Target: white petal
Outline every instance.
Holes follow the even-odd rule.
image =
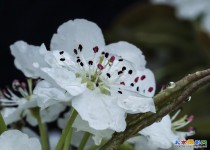
[[[72,105],[77,111],[83,120],[85,120],[89,123],[90,127],[95,128],[93,129],[100,130],[111,129],[115,131],[119,132],[124,130],[126,126],[125,118],[125,114],[123,110],[117,105],[116,97],[113,95],[114,96],[110,96],[103,94],[101,94],[99,90],[97,90],[91,91],[87,89],[84,93],[72,99]]]
[[[140,70],[145,68],[145,65],[146,63],[144,55],[143,55],[141,50],[135,46],[129,43],[122,41],[123,42],[114,43],[106,46],[107,51],[113,54],[115,54],[119,56],[123,56],[121,57],[133,63],[137,68],[137,70]]]
[[[80,43],[83,47],[83,51],[82,52],[84,57],[89,58],[93,56],[93,50],[92,52],[93,47],[98,46],[99,48],[100,49],[104,47],[105,45],[104,39],[100,28],[94,23],[83,19],[74,19],[76,20],[71,20],[61,25],[58,29],[57,34],[54,34],[51,41],[51,49],[58,49],[68,51],[73,57],[74,55],[73,50],[78,48],[78,47]]]
[[[37,120],[32,114],[30,110],[26,110],[24,113],[26,116],[26,120],[30,125],[35,127],[35,125],[36,127],[38,123]]]
[[[27,101],[25,104],[19,106],[15,111],[8,116],[9,117],[4,118],[5,122],[7,125],[19,120],[21,117],[22,112],[27,109],[30,108],[36,107],[37,106],[37,102],[33,100],[29,100],[31,101]]]
[[[48,133],[49,137],[50,149],[53,150],[57,149],[56,148],[56,146],[60,138],[61,134],[60,132],[56,131],[51,131]]]
[[[10,47],[12,55],[15,57],[15,66],[23,72],[25,76],[33,78],[37,78],[41,76],[40,69],[40,67],[47,67],[48,65],[44,60],[44,54],[48,52],[43,44],[41,47],[37,46],[29,45],[25,42],[21,41],[19,41],[10,46]]]
[[[41,144],[40,144],[38,139],[34,138],[27,138],[29,137],[25,134],[17,130],[9,130],[4,132],[3,132],[1,136],[0,135],[0,140],[1,150],[41,150]]]
[[[77,65],[74,60],[72,56],[71,56],[66,52],[64,52],[61,56],[60,52],[62,51],[56,50],[52,50],[54,51],[50,51],[46,56],[45,54],[45,60],[49,65],[53,67],[64,66],[68,66],[68,67]],[[65,58],[65,61],[60,61],[61,58]]]
[[[51,107],[46,108],[43,110],[41,110],[41,114],[42,120],[43,123],[55,121],[58,117],[63,110],[64,112],[64,110],[66,107],[62,104],[58,103],[58,104],[50,106]]]
[[[122,99],[120,98],[118,101],[118,105],[122,108],[128,113],[134,114],[137,113],[143,113],[147,112],[151,111],[149,112],[154,112],[154,113],[156,112],[154,102],[152,98],[136,96],[134,96],[131,95],[126,98]]]
[[[67,91],[73,96],[79,95],[80,94],[84,92],[86,88],[86,84],[82,84],[76,77],[74,73],[63,68],[42,68],[42,70],[48,74],[59,86]]]
[[[102,140],[103,139],[107,139],[111,138],[111,135],[115,132],[113,131],[108,129],[106,130],[96,130],[92,128],[89,126],[87,121],[82,120],[80,116],[78,116],[75,121],[73,125],[73,127],[77,129],[77,131],[83,131],[91,133],[94,136],[92,137],[96,145],[100,145]]]
[[[172,145],[178,138],[178,136],[177,136],[172,132],[171,127],[171,121],[169,115],[163,117],[161,121],[158,123],[154,123],[151,125],[145,128],[139,132],[141,134],[147,137],[148,137],[149,142],[153,143],[156,147],[163,148],[167,149],[168,148],[172,147]]]
[[[22,126],[21,131],[26,134],[31,138],[31,137],[40,138],[38,134],[39,133],[37,133],[28,127],[23,127]]]
[[[148,97],[153,97],[155,93],[156,85],[154,75],[152,71],[148,69],[145,69],[141,71],[137,71],[137,74],[139,78],[139,80],[137,84],[139,87],[139,92],[140,94],[145,96]],[[151,92],[150,89],[150,88],[152,88]],[[144,79],[141,77],[145,77]]]
[[[153,146],[153,143],[149,142],[147,138],[143,136],[137,136],[135,137],[130,139],[127,141],[134,144],[134,150],[158,150],[158,146],[157,148],[154,144]]]
[[[74,131],[73,134],[71,142],[71,146],[72,145],[76,147],[79,147],[81,141],[85,132],[80,131],[78,132],[79,131]],[[87,143],[86,144],[84,149],[87,150],[89,150],[87,149],[94,145],[94,140],[93,142],[92,138],[89,138]]]
[[[6,118],[13,113],[16,109],[17,108],[9,107],[8,108],[6,107],[1,110],[1,111],[3,118]]]
[[[58,86],[56,87],[48,82],[44,80],[39,82],[38,83],[34,89],[33,94],[34,92],[34,96],[37,96],[37,100],[38,106],[42,109],[46,108],[57,103],[61,102],[65,102],[70,101],[70,100],[72,97],[71,95],[67,93],[64,89],[62,89],[59,87]]]

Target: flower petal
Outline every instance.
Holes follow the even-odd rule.
[[[121,42],[110,44],[106,46],[106,48],[110,53],[115,54],[119,56],[123,56],[121,57],[131,62],[136,66],[138,70],[141,70],[145,68],[146,63],[145,58],[140,49],[133,45],[127,42],[121,41]]]
[[[140,94],[145,96],[148,97],[153,97],[155,93],[156,85],[154,75],[152,71],[148,69],[145,69],[141,71],[137,71],[137,75],[139,78],[139,82],[137,84],[139,88],[139,92]]]
[[[126,126],[125,118],[125,114],[123,110],[117,105],[116,98],[115,96],[110,96],[103,94],[102,95],[98,89],[96,89],[93,91],[91,91],[87,89],[84,93],[72,99],[72,105],[78,112],[82,119],[88,122],[90,126],[91,127],[97,130],[100,130],[111,129],[115,131],[119,132],[124,130]]]
[[[30,108],[36,107],[37,106],[37,102],[35,100],[32,100],[28,101],[25,103],[21,105],[14,111],[8,116],[4,118],[5,122],[7,125],[19,120],[21,117],[22,112],[27,109]]]
[[[78,116],[75,121],[73,125],[73,127],[77,129],[77,131],[83,131],[91,133],[94,136],[92,137],[96,145],[100,145],[102,140],[103,139],[105,139],[103,138],[107,139],[111,138],[111,135],[115,132],[113,131],[108,129],[106,130],[96,130],[90,127],[87,121],[82,120],[80,116]]]
[[[37,96],[37,100],[38,106],[42,109],[44,109],[48,107],[57,103],[71,101],[69,100],[73,97],[71,95],[67,93],[64,89],[62,89],[59,87],[58,86],[56,87],[48,82],[44,80],[39,82],[38,82],[35,88],[34,89],[33,94],[34,92],[34,96]]]
[[[17,130],[10,130],[3,132],[0,137],[0,140],[1,150],[41,150],[41,145],[38,139],[34,138],[30,138],[25,134]]]
[[[60,68],[56,67],[58,68],[42,68],[42,70],[50,76],[57,84],[58,85],[62,88],[69,92],[72,96],[75,96],[80,94],[84,92],[86,88],[86,84],[82,84],[80,80],[79,82],[79,79],[77,79],[74,73],[64,68]]]
[[[118,105],[122,108],[128,113],[134,114],[137,113],[143,113],[147,112],[151,111],[149,112],[154,112],[154,113],[156,112],[154,102],[152,98],[144,97],[130,95],[126,98],[119,98],[118,101]]]
[[[44,60],[44,54],[48,52],[47,51],[44,45],[44,43],[41,47],[37,46],[29,45],[25,42],[23,41],[17,41],[17,42],[10,46],[11,52],[12,54],[15,58],[15,66],[24,73],[25,76],[32,78],[37,78],[41,76],[40,67],[47,67],[48,65]]]
[[[65,110],[66,106],[65,108],[65,105],[59,103],[55,105],[53,105],[43,110],[41,110],[41,114],[42,122],[44,123],[48,122],[52,122],[56,120],[59,116],[61,112]]]
[[[58,34],[54,34],[51,41],[51,49],[58,49],[68,51],[73,57],[74,55],[73,49],[78,49],[79,44],[81,44],[83,48],[82,52],[84,57],[88,58],[92,58],[93,54],[94,54],[93,51],[92,51],[95,46],[98,46],[100,51],[105,45],[104,39],[101,30],[95,23],[88,21],[84,19],[74,19],[76,20],[71,20],[63,24],[58,28],[57,33]]]
[[[134,150],[158,150],[158,147],[157,147],[148,141],[148,139],[144,136],[137,136],[135,137],[134,137],[128,140],[128,142],[133,143],[134,145]]]
[[[172,147],[172,145],[178,138],[178,136],[173,133],[171,129],[171,121],[169,115],[164,116],[166,117],[161,118],[163,119],[158,123],[154,123],[151,125],[145,128],[139,132],[141,134],[147,137],[148,137],[149,142],[154,144],[156,147],[163,148],[167,149],[168,148]]]

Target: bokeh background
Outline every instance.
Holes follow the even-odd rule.
[[[157,92],[159,92],[161,85],[169,83],[171,81],[176,81],[188,74],[200,70],[210,68],[210,34],[199,25],[200,16],[193,21],[186,19],[181,19],[177,17],[174,7],[167,5],[153,5],[146,0],[121,0],[85,1],[79,0],[75,1],[71,0],[38,0],[34,1],[22,0],[0,0],[0,71],[1,69],[0,89],[9,86],[14,79],[19,79],[24,80],[23,74],[14,67],[12,54],[10,54],[9,45],[18,40],[22,40],[26,41],[30,44],[37,45],[44,43],[49,49],[49,44],[53,33],[55,33],[59,25],[71,19],[78,18],[84,18],[98,24],[102,29],[107,44],[113,42],[125,40],[138,46],[144,52],[147,62],[147,66],[154,72],[157,82]],[[192,138],[201,139],[210,139],[210,86],[207,86],[192,96],[191,101],[183,105],[184,110],[182,114],[195,115],[195,120],[191,125],[197,129],[197,134]]]

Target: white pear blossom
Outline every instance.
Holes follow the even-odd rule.
[[[18,130],[10,130],[3,132],[0,136],[0,140],[1,150],[41,150],[41,145],[38,139],[34,138],[29,138],[28,135],[27,135],[23,133]]]
[[[125,118],[127,113],[142,113],[150,111],[155,113],[155,108],[152,97],[155,91],[155,82],[153,73],[148,69],[145,68],[146,62],[142,53],[138,48],[133,45],[126,42],[121,42],[112,44],[105,46],[104,38],[100,29],[96,24],[83,19],[78,19],[74,20],[71,20],[65,23],[58,28],[58,33],[54,34],[51,43],[51,51],[42,52],[43,46],[36,49],[31,48],[30,51],[40,51],[38,52],[30,52],[37,56],[26,62],[30,64],[26,66],[20,61],[19,65],[23,68],[33,68],[30,66],[35,66],[39,76],[57,88],[60,87],[68,94],[72,96],[71,101],[72,105],[80,115],[82,119],[88,122],[90,127],[99,130],[111,129],[118,132],[123,131],[126,126]],[[52,101],[49,99],[42,103],[47,103],[48,106],[52,104],[59,103],[59,101]],[[20,57],[15,53],[13,52],[16,59],[23,57],[22,60],[27,60],[27,54]],[[15,43],[12,47],[21,44],[21,41]],[[18,51],[22,51],[19,45]],[[15,52],[15,47],[11,50]],[[38,54],[41,57],[37,58]],[[46,63],[43,62],[44,59]]]
[[[75,133],[74,132],[75,137],[73,137],[72,144],[73,145],[77,147],[79,146],[80,140],[77,139],[82,139],[82,135],[86,132],[90,133],[92,137],[92,140],[89,140],[88,144],[86,144],[86,147],[90,147],[94,142],[96,145],[100,145],[102,140],[103,139],[107,139],[111,138],[111,137],[114,132],[114,131],[109,129],[103,130],[96,130],[90,127],[87,121],[82,120],[80,116],[79,117],[78,115],[73,124],[73,128],[75,128],[77,129]],[[64,129],[71,115],[71,113],[69,112],[67,113],[65,113],[64,117],[58,119],[58,126],[62,129]],[[83,131],[85,132],[82,132]]]
[[[28,90],[27,88],[27,84],[24,82],[20,83],[18,80],[14,80],[12,86],[13,91],[8,88],[2,92],[2,96],[0,99],[0,105],[2,108],[1,112],[5,121],[7,125],[17,121],[26,116],[26,118],[27,122],[34,126],[37,125],[37,121],[35,117],[33,115],[30,109],[31,108],[37,107],[37,102],[44,97],[38,96],[33,94],[32,89],[32,84],[31,80],[28,80]],[[48,107],[46,107],[40,111],[42,119],[42,122],[50,122],[56,120],[60,112],[64,110],[65,106],[61,104],[57,104],[59,105]]]
[[[165,4],[173,6],[176,8],[176,12],[178,17],[186,19],[194,20],[198,18],[199,17],[201,17],[201,22],[200,22],[202,27],[209,32],[210,32],[210,0],[151,0],[152,3],[159,4]]]
[[[195,131],[190,127],[188,132],[184,132],[178,131],[176,130],[179,129],[187,125],[191,122],[192,122],[194,117],[193,116],[187,117],[186,115],[180,119],[176,121],[174,121],[174,120],[180,112],[180,109],[171,119],[169,115],[164,116],[160,122],[156,122],[140,131],[141,136],[137,136],[131,139],[130,138],[130,142],[135,143],[135,148],[136,150],[143,149],[153,150],[162,149],[168,149],[173,148],[180,149],[177,147],[172,146],[174,145],[176,140],[186,140],[184,139],[188,136],[191,136],[195,134]],[[192,149],[192,147],[189,147],[189,149]]]

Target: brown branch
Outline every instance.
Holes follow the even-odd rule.
[[[122,143],[123,143],[133,135],[139,132],[139,131],[155,122],[157,120],[161,118],[180,107],[184,101],[185,101],[200,88],[204,86],[209,83],[210,83],[210,69],[198,72],[189,75],[177,82],[175,87],[170,89],[167,89],[161,92],[154,97],[154,101],[156,105],[157,112],[155,114],[149,113],[133,115],[135,117],[131,117],[130,121],[133,122],[129,124],[124,132],[118,133],[113,134],[112,138],[100,149],[103,150],[117,150]]]

